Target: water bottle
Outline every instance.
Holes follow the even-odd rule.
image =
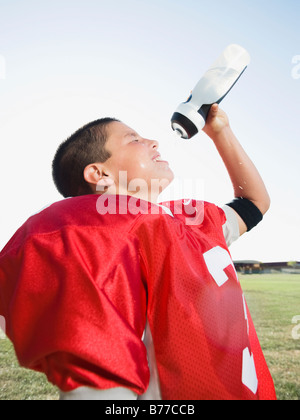
[[[172,117],[171,121],[173,130],[183,139],[190,139],[200,131],[205,125],[207,117],[211,107],[215,103],[220,103],[234,86],[246,69],[250,62],[250,54],[242,47],[235,44],[230,44],[223,52],[220,56],[199,81],[187,101],[179,105]]]

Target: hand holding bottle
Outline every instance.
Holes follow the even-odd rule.
[[[204,75],[193,90],[188,100],[179,105],[172,117],[171,121],[173,130],[177,132],[183,139],[189,139],[198,133],[204,127],[211,108],[214,103],[220,103],[230,91],[237,82],[247,67],[250,61],[250,57],[247,51],[238,45],[232,44],[227,47],[220,56]]]
[[[213,138],[217,135],[219,135],[222,131],[228,127],[229,127],[229,120],[227,114],[220,108],[218,104],[213,104],[208,114],[205,126],[204,126],[203,130],[209,137]]]

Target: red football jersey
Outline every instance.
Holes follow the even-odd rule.
[[[225,222],[224,212],[212,204],[194,201],[163,203],[171,209],[174,218],[167,214],[158,206],[126,196],[100,196],[92,195],[64,200],[53,205],[28,220],[19,230],[0,254],[0,315],[5,317],[7,334],[12,341],[21,365],[45,373],[50,381],[64,391],[69,391],[81,386],[88,386],[100,389],[126,387],[139,394],[146,392],[149,382],[147,351],[142,340],[147,318],[152,334],[162,399],[276,399],[273,382],[262,353],[248,309],[224,238],[222,227]]]

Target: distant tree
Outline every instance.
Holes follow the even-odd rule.
[[[288,267],[295,268],[297,266],[297,262],[295,261],[291,261],[287,263]]]

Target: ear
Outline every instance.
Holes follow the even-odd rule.
[[[94,163],[89,165],[84,169],[84,178],[86,182],[90,184],[95,191],[103,191],[113,185],[114,185],[114,180],[108,175],[104,173],[102,165],[98,163]]]

